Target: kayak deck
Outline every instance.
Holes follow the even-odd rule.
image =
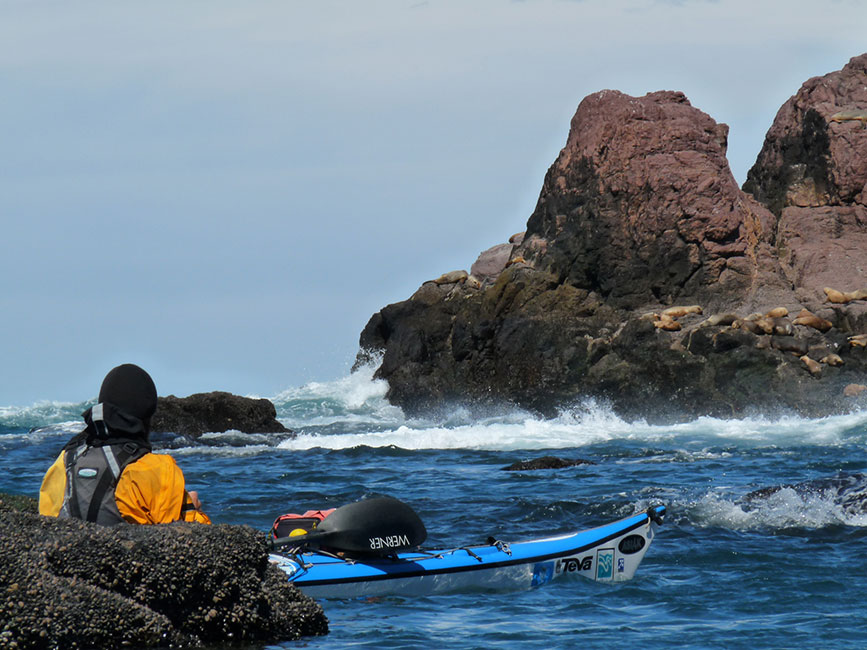
[[[644,512],[598,527],[574,533],[509,544],[501,542],[437,551],[404,552],[384,557],[368,557],[348,559],[321,552],[273,553],[270,558],[303,592],[314,597],[329,598],[393,595],[422,595],[469,589],[518,589],[541,585],[563,575],[575,574],[597,581],[622,581],[632,578],[647,550],[665,511],[665,506],[655,506]]]

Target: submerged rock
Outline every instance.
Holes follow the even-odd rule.
[[[559,469],[583,465],[594,465],[595,463],[591,461],[582,459],[570,460],[552,456],[545,456],[527,461],[518,461],[508,466],[501,468],[505,471],[525,471],[549,469]]]
[[[749,504],[754,504],[763,502],[784,490],[791,490],[801,498],[816,498],[828,500],[838,506],[848,515],[860,515],[867,514],[867,476],[863,473],[841,473],[835,476],[818,478],[798,483],[773,486],[763,488],[750,492],[743,497],[743,501]]]
[[[215,391],[208,393],[199,393],[183,398],[172,396],[158,398],[157,410],[152,419],[151,428],[153,432],[167,432],[195,437],[207,432],[220,432],[235,430],[245,433],[292,433],[276,419],[276,410],[272,402],[266,399],[260,399],[237,396],[226,392]]]
[[[224,525],[170,524],[166,525],[105,527],[81,521],[56,519],[33,514],[36,500],[0,494],[0,632],[0,647],[33,648],[99,648],[191,646],[221,642],[272,642],[328,633],[327,620],[320,606],[289,584],[283,573],[268,561],[265,534],[246,527]]]
[[[605,90],[583,99],[573,119],[566,144],[546,175],[539,199],[522,239],[484,251],[473,271],[481,286],[458,284],[445,291],[424,286],[410,298],[374,313],[361,335],[358,363],[382,357],[375,377],[389,381],[388,399],[413,414],[463,404],[479,410],[507,403],[552,416],[586,398],[605,401],[622,417],[664,422],[704,415],[741,416],[753,411],[793,411],[813,417],[852,409],[842,389],[867,377],[867,347],[858,336],[867,332],[867,210],[865,204],[867,128],[839,108],[867,109],[867,55],[862,55],[839,72],[808,82],[779,114],[744,191],[738,188],[726,161],[727,127],[691,105],[682,93],[664,91],[636,97]],[[818,367],[799,358],[835,360]],[[806,201],[807,186],[818,188]],[[705,320],[699,312],[720,315]]]

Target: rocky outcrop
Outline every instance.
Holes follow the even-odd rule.
[[[826,301],[825,287],[844,292],[867,288],[867,132],[867,54],[853,58],[842,70],[808,80],[780,109],[744,187],[772,210],[777,218],[775,243],[786,277],[795,288],[800,301],[837,319],[849,321],[853,329],[863,331],[867,323],[867,302],[842,308]]]
[[[749,173],[744,189],[766,205],[778,216],[789,206],[805,207],[865,205],[867,177],[867,139],[864,135],[867,118],[867,53],[854,58],[841,70],[808,80],[779,110],[755,164]]]
[[[459,403],[482,407],[511,403],[550,415],[587,397],[608,401],[621,415],[661,421],[701,415],[734,416],[777,409],[815,415],[851,408],[854,399],[842,393],[847,384],[864,384],[867,371],[867,317],[863,192],[867,128],[836,108],[860,106],[867,56],[854,59],[843,71],[809,82],[779,115],[747,185],[755,197],[737,187],[725,159],[727,128],[691,105],[683,94],[665,91],[634,98],[615,91],[598,92],[582,101],[572,121],[567,143],[546,175],[539,200],[522,237],[484,252],[468,274],[448,274],[425,284],[408,300],[390,305],[373,316],[362,333],[360,361],[382,354],[377,376],[389,380],[389,399],[414,413]],[[824,97],[834,95],[833,107],[807,108],[811,97]],[[803,200],[809,185],[825,203]],[[790,115],[799,123],[786,126]]]
[[[33,514],[36,501],[0,494],[0,632],[0,647],[11,648],[99,648],[192,646],[234,642],[275,642],[328,633],[327,621],[320,606],[290,585],[281,571],[269,563],[264,534],[245,527],[222,525],[173,524],[154,526],[124,526],[109,528],[79,521],[56,519]]]
[[[597,293],[607,304],[619,308],[634,308],[657,303],[668,304],[685,300],[700,302],[712,310],[743,302],[744,297],[782,285],[768,245],[774,216],[740,191],[729,169],[726,154],[728,128],[692,106],[682,93],[658,92],[636,99],[611,90],[586,97],[574,116],[566,145],[547,173],[536,209],[528,221],[524,242],[516,253],[536,269],[554,274],[559,282]]]
[[[157,410],[152,419],[151,428],[153,432],[166,432],[193,437],[197,437],[207,432],[221,432],[232,430],[248,433],[292,433],[276,419],[276,409],[269,400],[243,397],[224,392],[215,392],[195,394],[185,398],[172,396],[158,398]]]

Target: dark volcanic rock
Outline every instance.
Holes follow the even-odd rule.
[[[777,118],[795,125],[775,124],[747,185],[767,207],[737,187],[725,159],[727,128],[692,106],[680,92],[655,92],[636,99],[615,91],[598,92],[582,101],[572,121],[567,143],[546,175],[540,197],[522,239],[509,245],[488,249],[474,266],[482,282],[426,283],[408,300],[388,306],[372,317],[361,335],[359,363],[383,355],[377,376],[389,380],[388,398],[411,413],[441,409],[455,402],[485,409],[509,402],[550,416],[586,398],[603,399],[623,417],[667,421],[704,415],[740,416],[753,411],[793,411],[806,415],[832,414],[855,406],[843,393],[845,386],[867,382],[867,349],[856,335],[867,333],[867,215],[864,205],[866,127],[848,117],[861,112],[829,113],[830,107],[805,108],[818,97],[833,97],[833,106],[856,110],[867,87],[865,54],[842,71],[808,83]],[[809,201],[801,200],[808,186],[825,188]]]
[[[595,465],[592,461],[579,459],[575,460],[569,460],[551,456],[545,456],[527,461],[518,461],[506,467],[501,468],[505,471],[525,471],[549,469],[559,469],[583,465]]]
[[[154,526],[122,526],[110,528],[79,521],[56,519],[20,511],[14,506],[23,498],[0,495],[0,628],[0,646],[12,648],[98,648],[190,646],[219,642],[274,642],[327,633],[327,621],[320,606],[289,584],[282,572],[268,562],[265,534],[245,527],[222,525],[173,524]]]
[[[235,430],[245,433],[292,433],[276,420],[276,408],[268,399],[257,399],[237,396],[229,393],[216,391],[196,394],[183,398],[172,396],[158,398],[158,406],[151,423],[151,429],[155,432],[168,432],[195,437],[207,432],[220,432]]]
[[[817,498],[827,500],[840,507],[845,514],[852,516],[867,514],[867,475],[860,473],[841,473],[835,476],[820,478],[793,484],[787,484],[762,488],[746,494],[743,498],[744,503],[756,505],[785,490],[790,490],[800,498]]]

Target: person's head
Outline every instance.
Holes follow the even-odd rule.
[[[112,369],[103,380],[98,397],[98,404],[84,413],[86,422],[94,427],[94,433],[101,438],[125,434],[147,437],[150,427],[150,420],[156,410],[157,404],[157,393],[154,382],[146,371],[134,364],[123,364]]]
[[[128,414],[144,421],[149,420],[156,410],[157,404],[157,393],[155,385],[149,374],[137,365],[131,364],[123,364],[114,368],[107,374],[102,383],[98,398],[99,403],[109,403]]]

